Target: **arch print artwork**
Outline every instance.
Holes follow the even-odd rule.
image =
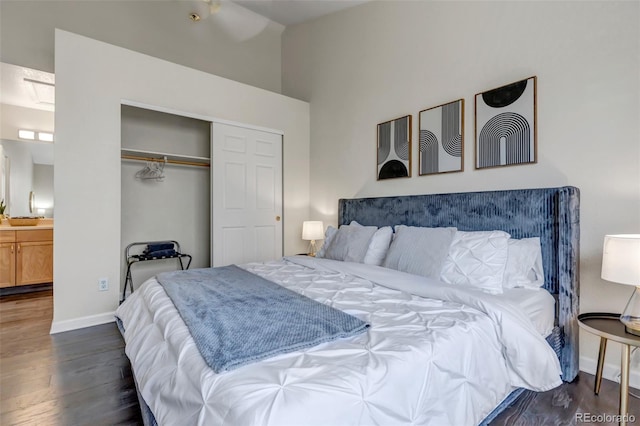
[[[463,171],[464,145],[464,98],[446,104],[420,111],[419,116],[419,175],[426,175],[439,173]]]
[[[377,125],[377,180],[401,177],[411,177],[411,146],[412,116],[409,115],[382,123]]]
[[[536,132],[536,76],[475,95],[476,163],[476,169],[531,163],[537,163]]]

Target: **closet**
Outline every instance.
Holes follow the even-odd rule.
[[[144,241],[177,240],[183,251],[193,256],[191,268],[210,267],[210,219],[211,215],[210,158],[211,123],[203,120],[125,105],[121,106],[121,252],[122,256],[120,280],[123,289],[126,264],[124,257],[125,249],[130,243]],[[175,258],[137,265],[132,274],[135,288],[157,273],[177,269]]]
[[[274,130],[220,120],[176,114],[132,105],[121,106],[121,175],[121,253],[130,243],[144,241],[177,240],[185,253],[193,256],[191,268],[207,267],[277,259],[283,255],[283,212],[282,133]],[[135,289],[148,278],[160,272],[177,269],[174,258],[137,266],[133,278]],[[120,276],[124,277],[125,266],[124,253]]]

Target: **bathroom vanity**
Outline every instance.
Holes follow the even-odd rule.
[[[0,225],[0,288],[37,284],[53,283],[53,223],[45,223],[34,226],[18,226]]]

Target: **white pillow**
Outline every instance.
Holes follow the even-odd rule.
[[[389,248],[393,234],[392,228],[388,226],[377,229],[371,240],[366,254],[363,263],[379,266],[383,263]],[[350,224],[352,226],[363,226],[353,220]]]
[[[441,280],[446,283],[468,285],[476,287],[488,293],[497,294],[502,293],[504,276],[508,255],[508,242],[510,235],[503,231],[475,231],[471,232],[457,231],[453,239],[449,252],[442,269]]]
[[[542,263],[541,243],[539,237],[515,239],[509,240],[508,249],[508,258],[506,266],[503,284],[503,288],[509,288],[522,287],[536,289],[540,287],[544,284],[544,275]]]
[[[330,259],[351,262],[363,263],[366,254],[373,234],[377,231],[377,227],[373,226],[359,226],[341,225],[339,229],[324,253],[325,258]]]
[[[413,227],[402,225],[395,225],[395,236],[382,266],[413,274],[439,279],[443,264],[457,228],[439,228]]]
[[[326,249],[329,245],[335,236],[337,232],[337,229],[332,226],[328,226],[325,232],[325,236],[323,244],[320,249],[316,252],[316,257],[323,258],[325,253]]]

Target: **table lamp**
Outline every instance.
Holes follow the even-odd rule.
[[[320,240],[324,238],[324,227],[322,221],[303,221],[302,238],[304,240],[310,240],[309,252],[308,255],[311,256],[316,256],[316,245],[315,241]]]
[[[627,234],[625,235],[608,235],[604,236],[603,256],[601,276],[605,280],[622,284],[635,286],[635,290],[620,317],[620,321],[625,325],[626,332],[640,336],[640,234]]]

